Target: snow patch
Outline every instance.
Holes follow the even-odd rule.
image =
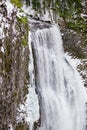
[[[22,8],[25,14],[30,15],[34,15],[35,13],[35,12],[32,8],[31,6],[27,7],[26,7],[25,3]]]
[[[7,12],[9,17],[11,17],[11,14],[14,8],[14,6],[8,1],[5,2],[5,3],[7,7]]]
[[[69,60],[73,67],[75,67],[75,70],[80,63],[81,62],[80,59],[73,59],[70,55],[69,57],[68,53],[65,53],[65,58]]]
[[[19,109],[20,113],[19,117],[17,117],[18,121],[20,121],[24,118],[27,123],[29,124],[30,128],[30,130],[32,130],[32,128],[33,122],[37,121],[39,118],[39,107],[38,103],[39,105],[38,100],[38,96],[35,92],[35,85],[34,72],[33,59],[32,55],[31,42],[31,36],[30,38],[31,33],[29,31],[29,42],[30,56],[29,67],[30,81],[30,85],[28,86],[29,92],[27,96],[27,98],[24,104],[22,105],[21,103],[20,107],[20,111]]]
[[[9,129],[7,130],[13,130],[12,124],[9,124],[8,128],[9,126]]]
[[[1,47],[1,52],[5,53],[4,52],[4,48],[2,47]]]

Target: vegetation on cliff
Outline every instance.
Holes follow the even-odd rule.
[[[1,2],[0,5],[0,20],[1,24],[0,41],[0,83],[0,129],[7,130],[8,130],[11,124],[12,124],[14,129],[16,129],[18,112],[19,104],[24,102],[26,98],[26,96],[28,92],[29,76],[28,72],[29,56],[28,37],[28,32],[29,32],[27,16],[18,15],[18,9],[10,4],[10,3],[5,2]],[[18,2],[14,4],[18,4],[18,8],[20,3]],[[17,1],[12,1],[12,3],[16,2]],[[10,10],[9,8],[10,5]],[[17,129],[18,130],[18,126]]]
[[[31,0],[32,6],[32,7],[36,12],[38,9],[38,13],[40,13],[40,16],[44,16],[48,10],[49,15],[51,18],[51,20],[53,20],[59,24],[61,29],[63,39],[64,47],[65,52],[68,52],[72,57],[77,58],[81,60],[81,65],[78,66],[78,70],[79,70],[82,76],[85,80],[85,85],[87,88],[87,79],[85,75],[87,74],[87,69],[86,65],[87,61],[87,2],[84,0],[46,0],[40,0],[42,1],[36,0]],[[27,6],[30,5],[30,0],[26,0]],[[82,73],[82,68],[83,68],[84,73]],[[85,68],[84,67],[85,65]]]
[[[31,5],[31,1],[29,0],[10,0],[11,4],[11,12],[9,11],[8,6],[6,2],[1,0],[0,3],[0,28],[1,26],[0,33],[0,124],[0,129],[3,130],[1,129],[7,130],[9,126],[8,124],[13,124],[14,129],[19,130],[25,129],[25,125],[26,123],[25,121],[17,123],[18,108],[20,103],[23,103],[26,99],[26,95],[28,92],[28,85],[29,81],[28,66],[29,61],[28,34],[29,30],[28,23],[28,19],[26,14],[21,15],[18,14],[18,12],[23,13],[22,7],[25,2],[27,7]],[[78,65],[78,69],[82,76],[85,81],[85,85],[87,88],[87,2],[84,0],[53,0],[44,0],[40,3],[39,0],[32,0],[32,9],[36,11],[35,12],[36,14],[40,14],[40,16],[44,16],[46,13],[46,11],[48,11],[52,20],[56,21],[59,25],[63,34],[64,50],[69,53],[72,57],[76,58],[81,59],[81,63],[82,64]],[[26,130],[28,129],[27,127]]]
[[[11,0],[11,3],[18,7],[19,8],[23,7],[22,6],[22,2],[19,0]]]

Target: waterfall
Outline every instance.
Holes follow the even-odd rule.
[[[38,29],[31,32],[31,43],[34,61],[34,67],[36,91],[37,92],[39,101],[40,109],[41,122],[40,127],[37,128],[37,130],[86,130],[86,99],[86,94],[85,89],[82,84],[81,81],[79,74],[73,66],[71,62],[64,54],[62,43],[61,35],[59,29],[57,25],[53,25],[52,27],[43,29]]]

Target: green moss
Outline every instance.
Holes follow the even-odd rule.
[[[18,32],[19,31],[19,27],[17,23],[15,26],[15,28]]]
[[[21,42],[22,40],[22,45],[25,46],[28,44],[28,29],[29,31],[28,26],[28,20],[26,16],[21,16],[23,17],[17,17],[17,21],[19,26],[23,28],[21,28],[22,33]]]
[[[20,26],[21,25],[23,24],[24,27],[26,32],[28,33],[28,28],[29,30],[28,25],[28,20],[26,16],[21,16],[23,17],[17,17],[17,20]]]
[[[17,19],[19,23],[28,24],[28,21],[26,16],[21,16],[23,17],[17,17]]]
[[[21,0],[11,0],[11,3],[18,7],[19,8],[23,7],[22,6],[22,4]]]
[[[28,41],[24,38],[26,37],[22,38],[22,45],[25,46],[26,46]]]

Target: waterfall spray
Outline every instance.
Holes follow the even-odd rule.
[[[40,106],[41,120],[41,124],[39,128],[36,130],[82,130],[86,130],[86,121],[85,104],[87,100],[86,95],[85,89],[82,84],[78,73],[72,65],[69,59],[66,58],[64,54],[62,43],[61,35],[58,26],[54,25],[48,29],[39,29],[31,33],[31,42],[33,53],[34,62],[35,82],[35,86],[38,93],[38,97]]]

